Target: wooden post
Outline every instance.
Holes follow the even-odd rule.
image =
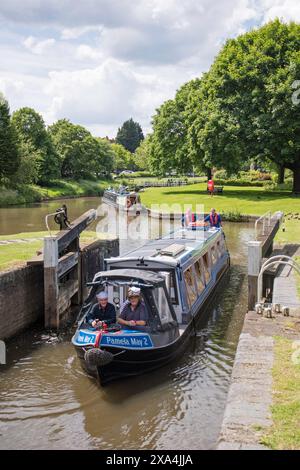
[[[58,283],[58,247],[57,238],[55,237],[46,236],[44,239],[44,292],[45,314],[45,326],[48,328],[57,328],[59,319],[58,318],[58,296],[59,292]]]
[[[257,299],[257,288],[258,276],[260,271],[262,258],[262,241],[249,241],[248,244],[248,310],[253,310],[255,306]]]

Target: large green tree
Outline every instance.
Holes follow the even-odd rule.
[[[65,119],[61,119],[49,127],[48,130],[51,136],[56,150],[61,160],[61,176],[71,178],[87,178],[90,176],[98,176],[110,173],[113,167],[114,157],[114,153],[112,149],[112,145],[107,141],[93,137],[89,131],[80,125],[76,125]]]
[[[250,158],[269,159],[282,168],[289,168],[294,174],[294,193],[300,193],[300,105],[293,98],[295,84],[300,72],[300,25],[293,23],[288,24],[275,20],[259,28],[228,41],[220,52],[208,73],[203,77],[201,89],[196,92],[189,103],[189,140],[194,153],[199,155],[212,165],[224,167],[230,171],[239,168],[240,164]]]
[[[0,93],[0,179],[11,178],[11,176],[15,174],[18,168],[20,163],[20,159],[18,151],[17,140],[16,132],[12,123],[11,124],[9,106],[7,101],[2,93]]]
[[[28,107],[24,107],[14,112],[12,116],[12,122],[16,130],[18,138],[21,163],[24,158],[24,166],[29,172],[30,162],[32,165],[32,175],[34,175],[33,182],[46,183],[60,175],[59,160],[54,148],[50,137],[47,132],[42,116],[33,109]],[[32,160],[30,160],[30,153],[32,156]]]
[[[134,121],[131,117],[130,119],[124,122],[122,126],[118,130],[116,138],[116,143],[123,145],[129,152],[134,153],[137,148],[140,144],[140,143],[144,138],[143,134],[142,129],[139,123]]]
[[[91,170],[91,161],[93,157],[93,151],[91,148],[91,144],[93,145],[89,131],[83,127],[72,123],[66,119],[62,119],[49,126],[48,131],[53,141],[56,150],[60,158],[61,164],[61,176],[63,177],[72,178],[85,177],[89,175]]]
[[[157,110],[152,122],[153,130],[150,140],[151,144],[150,159],[150,165],[157,174],[163,175],[171,170],[175,170],[180,173],[184,173],[192,170],[194,162],[193,156],[188,145],[188,123],[186,115],[186,111],[189,95],[199,88],[200,84],[200,80],[192,80],[181,87],[177,92],[173,100],[169,100],[162,104]],[[196,161],[200,167],[200,161],[198,158]]]

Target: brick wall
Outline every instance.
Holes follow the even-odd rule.
[[[44,274],[42,265],[33,265],[19,268],[6,272],[0,274],[0,339],[2,340],[11,338],[38,320],[43,319],[44,315],[44,285],[43,278]],[[85,283],[92,280],[95,273],[104,269],[104,258],[118,256],[119,252],[119,239],[112,240],[99,240],[87,246],[82,249],[82,275],[83,301],[87,292],[85,287]]]
[[[25,266],[8,272],[0,273],[0,339],[7,339],[17,334],[33,323],[42,318],[44,309],[43,286],[43,270],[42,266]]]

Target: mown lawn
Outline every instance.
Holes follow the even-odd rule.
[[[140,194],[143,204],[149,207],[153,204],[182,204],[192,204],[194,211],[196,208],[196,204],[203,204],[205,213],[209,211],[214,206],[219,212],[237,212],[241,214],[256,215],[261,215],[269,210],[273,212],[279,210],[286,212],[300,212],[300,198],[291,195],[290,191],[268,191],[258,187],[243,186],[225,186],[223,194],[211,197],[206,191],[206,183],[199,183],[201,184],[190,185],[179,187],[157,188],[149,188]]]
[[[3,245],[0,245],[0,272],[19,266],[36,255],[43,247],[43,240],[36,240],[34,239],[43,237],[49,233],[45,231],[43,232],[30,232],[7,235],[0,236],[0,241],[7,240],[26,239],[27,241],[16,243],[11,243]],[[82,245],[90,243],[100,236],[96,236],[96,232],[86,231],[81,235],[80,240]],[[56,235],[54,231],[52,235]]]
[[[300,353],[296,352],[300,349],[300,344],[297,346],[292,340],[280,337],[275,337],[275,353],[273,371],[273,396],[272,415],[273,425],[263,437],[261,442],[271,448],[279,450],[293,450],[300,449]]]

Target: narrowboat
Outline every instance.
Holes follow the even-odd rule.
[[[119,190],[113,188],[109,188],[105,190],[103,194],[102,201],[111,206],[123,211],[133,211],[140,212],[142,208],[140,199],[140,195],[134,191],[130,191],[124,187],[120,187]]]
[[[99,379],[101,386],[111,381],[151,371],[168,363],[181,355],[188,344],[190,338],[196,331],[195,321],[203,314],[205,305],[215,291],[220,280],[230,265],[230,258],[222,228],[216,229],[203,228],[200,238],[194,230],[184,227],[168,237],[150,241],[145,245],[122,256],[106,259],[106,271],[98,272],[91,283],[89,295],[81,310],[78,319],[78,326],[72,340],[83,367],[87,373]],[[148,313],[148,320],[146,326],[138,326],[126,327],[116,324],[98,329],[90,327],[85,319],[96,301],[95,295],[104,289],[107,293],[109,302],[115,306],[117,317],[126,301],[128,289],[137,286]]]

